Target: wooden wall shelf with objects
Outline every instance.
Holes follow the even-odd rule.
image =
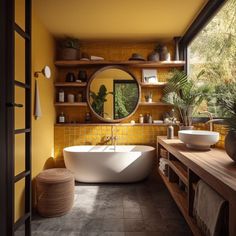
[[[56,103],[53,105],[58,106],[87,106],[88,105],[87,102],[79,102],[67,103],[69,102],[59,103],[60,102]]]
[[[129,60],[118,60],[123,57],[123,55],[118,53],[114,60],[90,60],[86,61],[80,60],[58,60],[54,63],[57,70],[57,78],[54,84],[55,88],[55,103],[56,117],[58,118],[63,111],[66,117],[66,125],[76,121],[80,124],[84,124],[86,114],[91,113],[92,122],[99,123],[99,121],[90,108],[87,99],[87,87],[92,76],[100,69],[106,66],[118,66],[122,67],[131,73],[136,78],[140,88],[140,100],[139,105],[135,113],[122,122],[126,123],[135,120],[136,124],[139,120],[139,114],[151,114],[153,120],[158,120],[163,119],[162,116],[164,112],[168,112],[172,106],[161,101],[164,86],[166,85],[168,79],[171,75],[172,69],[177,68],[175,69],[183,70],[186,61],[163,61],[155,62],[151,61]],[[158,83],[144,83],[142,77],[142,69],[158,69]],[[66,82],[68,73],[74,74],[75,77],[73,81],[80,80],[84,82]],[[87,75],[87,80],[79,79],[79,71],[85,71]],[[63,103],[59,102],[59,92],[63,90],[65,98]],[[152,94],[152,102],[145,102],[145,95],[148,93]],[[68,103],[68,94],[72,94],[75,96],[74,103]],[[82,94],[82,99],[78,100],[77,94]],[[159,106],[160,106],[160,109],[154,109]],[[80,106],[80,110],[76,108]],[[150,125],[149,123],[144,125]]]
[[[139,105],[142,106],[173,106],[170,104],[159,101],[155,102],[140,102]]]
[[[84,82],[78,83],[80,82],[57,82],[53,85],[55,85],[55,87],[86,87],[87,85],[88,84]]]
[[[141,82],[140,85],[142,87],[163,87],[168,83],[166,82],[149,83],[145,83]]]
[[[135,67],[152,68],[171,67],[175,68],[176,67],[182,67],[185,65],[185,61],[162,61],[158,62],[142,61],[137,61],[133,60],[127,61],[108,61],[102,60],[88,61],[76,60],[74,61],[56,61],[55,64],[56,66],[61,67],[71,67],[84,66],[88,66],[105,65],[103,66],[112,65],[125,65]]]
[[[158,167],[158,171],[162,179],[190,227],[194,236],[203,235],[197,225],[193,216],[193,210],[194,196],[197,182],[201,179],[213,189],[217,193],[223,197],[228,204],[227,212],[228,210],[228,222],[226,225],[228,226],[229,236],[236,236],[236,226],[235,222],[236,216],[236,164],[228,156],[224,150],[215,148],[208,151],[196,151],[189,149],[178,139],[168,139],[162,136],[157,137],[158,161],[158,165],[160,161],[160,158],[164,158],[168,166],[167,173],[164,174]]]

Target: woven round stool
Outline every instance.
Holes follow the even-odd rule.
[[[44,217],[54,217],[63,215],[67,213],[72,207],[74,199],[74,177],[72,173],[68,170],[64,168],[54,168],[52,169],[48,169],[41,172],[36,178],[36,184],[37,206],[37,210],[40,215]]]

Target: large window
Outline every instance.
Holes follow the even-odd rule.
[[[197,74],[204,69],[205,73],[201,78],[201,83],[209,83],[213,90],[215,96],[205,102],[199,107],[199,111],[207,110],[213,113],[215,117],[224,117],[228,115],[217,105],[217,96],[224,96],[224,99],[229,99],[232,94],[233,90],[236,91],[236,0],[229,0],[221,9],[201,32],[197,36],[190,44],[188,50],[189,74]]]

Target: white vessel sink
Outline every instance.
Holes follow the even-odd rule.
[[[181,141],[186,144],[187,147],[193,149],[202,150],[206,150],[210,149],[210,146],[213,145],[218,142],[219,138],[219,134],[220,133],[216,132],[201,130],[182,130],[178,131],[178,136]]]

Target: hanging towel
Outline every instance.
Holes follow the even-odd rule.
[[[226,202],[223,198],[204,182],[200,180],[197,185],[195,193],[194,204],[193,214],[197,222],[197,224],[203,233],[207,236],[218,236],[227,235],[227,226],[226,228],[227,216],[226,212],[227,210],[227,206]]]
[[[35,102],[34,115],[36,120],[40,118],[42,115],[41,108],[40,99],[40,95],[39,93],[38,82],[36,78],[35,83]]]

